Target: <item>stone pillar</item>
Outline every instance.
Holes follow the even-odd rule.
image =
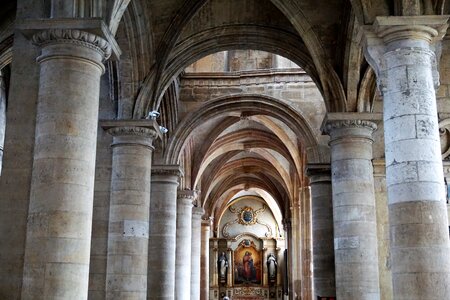
[[[333,206],[332,199],[331,170],[329,164],[309,164],[307,167],[307,175],[310,181],[312,206],[312,225],[313,247],[313,253],[314,295],[313,299],[317,299],[318,296],[327,297],[336,297],[335,278],[334,251],[333,234]]]
[[[3,155],[4,143],[5,139],[6,123],[6,98],[5,83],[2,74],[1,69],[0,71],[0,177],[1,175],[2,167]]]
[[[203,208],[199,207],[194,207],[192,211],[192,224],[191,247],[191,277],[190,300],[200,300],[200,280],[201,276],[200,269],[201,268],[200,264],[201,242],[201,224],[202,220],[201,217],[203,216],[204,212]]]
[[[291,276],[290,278],[292,286],[292,295],[293,299],[300,298],[302,297],[303,276],[303,269],[302,269],[304,261],[303,252],[303,229],[301,215],[302,204],[300,199],[301,195],[297,195],[298,199],[292,204],[291,209],[291,220],[290,236],[289,240],[290,244],[290,260],[289,264],[291,268]]]
[[[233,253],[231,248],[227,248],[227,255],[229,264],[227,276],[227,287],[232,287],[233,285],[233,281],[234,263],[234,258],[232,254]]]
[[[419,16],[415,17],[377,17],[374,25],[365,32],[365,43],[366,57],[377,74],[378,86],[383,96],[383,104],[386,168],[391,244],[391,256],[394,299],[450,299],[450,250],[442,165],[438,127],[435,89],[439,81],[437,67],[438,58],[434,50],[441,48],[438,44],[446,32],[448,17],[442,16]]]
[[[302,276],[301,287],[302,287],[301,292],[302,299],[311,299],[312,297],[313,284],[312,279],[313,274],[312,265],[312,233],[311,210],[311,204],[310,187],[308,186],[300,189],[301,201],[301,213],[300,217],[301,223],[300,227],[301,231],[300,237],[302,242],[301,245],[301,259],[302,263],[301,268],[302,271],[301,276]]]
[[[177,201],[177,190],[180,171],[178,166],[153,166],[152,169],[151,187],[149,245],[148,254],[149,252],[148,265],[149,270],[148,277],[148,288],[147,299],[174,299],[175,295],[175,272],[176,250],[176,223]]]
[[[208,218],[202,220],[201,227],[201,252],[200,256],[201,264],[201,268],[200,275],[201,273],[200,284],[200,300],[209,300],[209,242],[210,236],[211,220]]]
[[[334,118],[334,114],[329,114],[326,126],[326,130],[330,137],[332,180],[333,204],[334,239],[335,266],[336,278],[336,298],[341,299],[379,299],[379,283],[376,216],[372,160],[372,133],[377,127],[375,123],[368,121],[352,120],[352,114],[336,114],[338,118]]]
[[[41,55],[36,59],[40,65],[40,81],[36,122],[35,146],[24,262],[24,274],[22,292],[22,299],[34,299],[38,296],[44,299],[87,299],[89,268],[93,199],[100,77],[104,71],[103,60],[109,56],[111,50],[107,41],[93,34],[77,30],[65,30],[51,29],[37,33],[33,37],[34,43],[41,47]]]
[[[106,278],[106,299],[146,299],[147,293],[148,241],[149,227],[150,183],[153,148],[152,144],[159,130],[155,121],[140,120],[138,121],[111,121],[103,122],[102,127],[113,136],[112,151],[113,151],[111,185],[110,208],[108,232],[107,271]]]
[[[287,255],[286,259],[287,259],[286,265],[288,266],[288,269],[283,271],[288,275],[283,280],[288,281],[283,284],[286,293],[286,287],[288,292],[287,296],[288,299],[293,300],[295,299],[295,295],[293,275],[294,271],[293,256],[294,258],[294,250],[292,234],[292,222],[291,218],[285,218],[283,222],[284,229],[286,233]]]
[[[179,300],[186,299],[190,293],[191,277],[191,243],[192,221],[192,214],[193,202],[196,196],[196,192],[189,190],[178,191],[177,206],[177,215],[176,248],[176,264],[175,287],[175,298]]]

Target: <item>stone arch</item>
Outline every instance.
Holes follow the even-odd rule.
[[[305,46],[297,35],[271,27],[266,27],[250,25],[231,25],[211,29],[200,32],[177,44],[172,51],[163,74],[162,73],[154,98],[150,97],[150,91],[146,82],[137,100],[134,116],[137,117],[144,115],[145,111],[150,109],[154,110],[158,110],[161,102],[162,96],[170,84],[174,77],[178,75],[186,67],[203,57],[220,51],[238,49],[248,49],[265,51],[281,55],[291,60],[303,68],[311,77],[315,82],[320,91],[321,88],[320,79],[317,73],[312,60]],[[246,43],[241,43],[243,39]]]
[[[177,129],[168,142],[168,146],[164,152],[163,158],[164,164],[177,164],[183,149],[193,131],[206,120],[220,115],[224,115],[232,113],[239,113],[243,112],[271,116],[284,122],[300,139],[304,143],[304,147],[312,157],[308,157],[310,161],[315,161],[321,159],[318,150],[318,143],[312,130],[304,118],[296,111],[283,102],[275,98],[269,96],[256,94],[240,94],[221,97],[210,101],[197,110],[190,113],[178,124]]]

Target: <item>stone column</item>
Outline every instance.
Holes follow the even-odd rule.
[[[192,222],[192,214],[193,202],[196,196],[196,192],[191,190],[183,190],[178,191],[177,206],[177,220],[176,243],[176,264],[175,287],[175,298],[181,300],[186,298],[190,294],[191,276],[191,244]]]
[[[175,295],[175,272],[176,250],[176,225],[177,203],[177,190],[180,174],[179,166],[153,166],[152,170],[151,186],[149,245],[148,254],[148,266],[149,270],[148,277],[148,288],[147,299],[174,299]]]
[[[286,263],[288,267],[285,271],[287,278],[285,276],[284,280],[288,282],[283,284],[286,293],[286,287],[288,293],[287,295],[289,300],[294,300],[295,298],[294,282],[293,278],[294,268],[293,260],[294,254],[294,250],[292,232],[292,222],[291,218],[285,218],[283,222],[284,229],[286,233],[287,255],[286,259],[288,259]]]
[[[200,300],[200,282],[201,274],[200,270],[201,266],[200,264],[201,242],[201,227],[202,217],[204,213],[204,209],[200,207],[194,207],[192,211],[192,224],[191,247],[191,277],[190,300]]]
[[[202,220],[201,227],[201,252],[200,256],[201,264],[201,268],[200,275],[201,273],[200,284],[200,300],[209,300],[209,242],[210,236],[211,220],[208,218]]]
[[[103,60],[109,56],[111,49],[107,41],[93,34],[77,30],[68,30],[51,29],[37,33],[33,37],[34,43],[41,47],[41,55],[36,59],[40,65],[40,81],[36,122],[35,145],[24,263],[24,274],[22,292],[22,299],[34,299],[38,296],[43,299],[87,299],[88,287],[93,198],[100,77],[104,71]]]
[[[332,197],[331,174],[331,169],[329,164],[308,164],[307,169],[307,175],[310,181],[312,206],[312,225],[313,247],[313,269],[314,295],[313,299],[317,299],[318,296],[327,297],[336,297],[335,278],[334,251],[333,232],[333,208]]]
[[[234,263],[234,258],[232,254],[233,253],[231,248],[227,248],[227,255],[229,264],[227,276],[227,287],[232,287],[233,285],[233,281]]]
[[[303,252],[303,243],[304,241],[302,232],[303,230],[301,214],[302,204],[300,198],[300,193],[297,200],[292,204],[291,209],[291,220],[290,243],[290,259],[291,259],[289,264],[292,270],[291,271],[292,276],[290,278],[292,285],[292,295],[293,299],[300,298],[302,297],[303,276],[303,265],[304,261]]]
[[[435,89],[439,82],[437,67],[438,58],[434,50],[439,49],[439,42],[446,33],[448,17],[442,16],[418,16],[416,17],[377,17],[373,27],[367,29],[365,35],[366,57],[374,68],[378,78],[378,86],[383,96],[383,104],[386,168],[391,244],[391,255],[394,299],[450,299],[450,250],[444,186],[436,103]]]
[[[372,160],[372,133],[377,127],[375,123],[369,121],[353,120],[350,114],[339,114],[337,118],[333,118],[334,114],[329,114],[326,130],[330,137],[332,180],[333,204],[334,239],[335,266],[336,278],[336,295],[338,299],[379,299],[379,283],[376,216]]]
[[[0,71],[0,177],[1,175],[2,167],[3,155],[4,143],[5,139],[6,123],[6,97],[5,84],[3,76],[1,70]]]
[[[302,272],[302,279],[301,284],[302,290],[302,299],[311,299],[312,297],[313,284],[312,279],[313,275],[312,264],[312,233],[311,210],[311,202],[310,187],[308,186],[301,189],[300,193],[301,197],[301,223],[300,227],[301,231],[300,237],[302,242],[301,247],[301,258],[302,264],[301,268]]]
[[[153,148],[152,144],[159,130],[155,121],[140,120],[138,121],[108,121],[102,123],[102,127],[113,136],[112,151],[113,151],[111,185],[110,208],[108,232],[107,271],[106,278],[106,299],[146,299],[147,295],[148,240],[149,228],[150,183]]]

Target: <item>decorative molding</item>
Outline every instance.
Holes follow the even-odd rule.
[[[32,42],[36,45],[42,47],[50,44],[57,43],[69,43],[81,45],[92,49],[97,51],[102,54],[103,57],[106,61],[111,55],[111,47],[109,43],[104,39],[97,35],[84,31],[76,29],[48,29],[46,30],[40,31],[34,34],[32,38]]]
[[[181,170],[179,165],[155,165],[153,166],[152,167],[151,174],[154,175],[164,175],[171,176],[169,175],[181,177],[184,175],[182,171]]]
[[[274,234],[271,228],[268,224],[262,222],[258,219],[258,215],[266,210],[267,206],[263,204],[262,208],[255,210],[251,207],[247,206],[239,207],[241,208],[236,208],[231,204],[228,209],[231,212],[237,215],[237,218],[233,220],[226,223],[222,228],[222,235],[226,238],[230,238],[230,234],[227,229],[232,225],[237,223],[241,225],[247,226],[251,226],[257,224],[263,225],[267,228],[267,232],[265,234],[266,237],[270,237]]]
[[[365,128],[374,131],[377,129],[377,124],[371,121],[361,120],[329,120],[325,126],[324,131],[326,134],[330,134],[333,130],[337,129],[348,128]]]
[[[223,226],[222,231],[222,235],[226,238],[230,238],[230,235],[228,231],[228,227],[234,224],[238,223],[238,219],[235,219],[235,220],[228,222]]]
[[[196,190],[190,190],[184,189],[186,190],[178,190],[177,193],[177,200],[185,199],[190,201],[193,202],[195,201],[198,195],[198,191]]]
[[[134,136],[145,137],[149,138],[154,139],[158,137],[158,134],[156,130],[152,128],[141,127],[133,126],[122,126],[120,127],[114,127],[107,130],[108,131],[106,132],[115,137],[120,136]]]

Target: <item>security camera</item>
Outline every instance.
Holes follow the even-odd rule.
[[[168,131],[168,129],[162,126],[159,126],[160,131],[162,134],[166,134]]]
[[[160,116],[160,113],[157,111],[152,111],[148,113],[147,119],[149,119],[154,120]]]

